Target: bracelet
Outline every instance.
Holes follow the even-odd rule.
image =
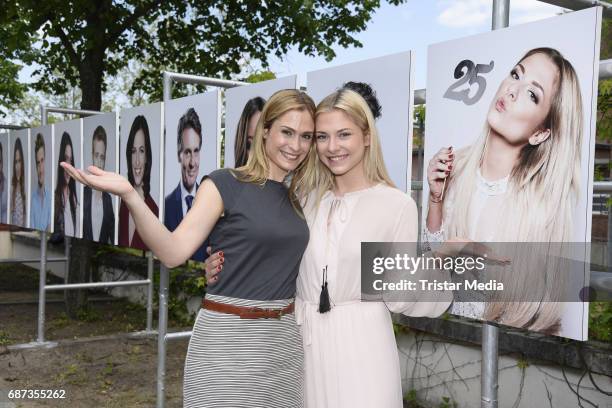
[[[431,194],[429,196],[429,201],[433,203],[436,203],[437,204],[442,202],[443,200],[443,198],[435,199],[434,200]]]

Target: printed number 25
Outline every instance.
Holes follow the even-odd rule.
[[[445,98],[459,101],[463,101],[467,105],[473,105],[481,98],[486,88],[486,81],[484,77],[479,75],[489,73],[494,67],[494,61],[491,61],[488,65],[484,64],[479,64],[475,65],[472,61],[467,59],[460,62],[456,67],[454,71],[454,78],[458,80],[447,89],[443,96]],[[478,89],[473,96],[469,96],[471,87],[475,83]],[[467,82],[470,86],[461,90],[456,90]],[[464,67],[466,70],[464,73]]]

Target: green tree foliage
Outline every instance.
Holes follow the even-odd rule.
[[[282,58],[291,46],[308,55],[321,55],[330,60],[336,55],[331,47],[335,44],[345,47],[362,45],[352,35],[362,31],[380,4],[379,0],[176,0],[49,0],[42,2],[38,0],[0,1],[2,11],[0,15],[0,58],[35,66],[33,88],[52,94],[64,94],[70,86],[80,88],[82,95],[81,108],[100,109],[102,102],[102,93],[106,87],[105,78],[114,76],[134,60],[142,62],[145,67],[134,80],[129,93],[143,91],[154,100],[161,98],[161,71],[166,70],[220,77],[229,77],[240,72],[241,62],[246,59],[259,62],[266,69],[270,53]],[[394,5],[406,0],[387,0]]]
[[[597,142],[612,143],[612,79],[608,79],[599,81],[598,91],[597,122]],[[602,26],[601,39],[600,60],[612,59],[612,19],[603,19]]]
[[[271,80],[276,78],[276,76],[273,72],[269,71],[260,71],[250,74],[246,79],[245,77],[245,82],[252,83],[262,82],[264,81]]]
[[[13,27],[4,27],[0,29],[0,116],[5,116],[8,111],[20,101],[27,90],[27,86],[19,83],[18,76],[21,66],[5,56],[10,55],[10,50],[22,47],[26,47],[29,44],[28,35],[18,31]],[[0,7],[2,7],[2,1],[0,1]]]

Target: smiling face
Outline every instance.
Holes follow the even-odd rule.
[[[196,131],[190,127],[182,131],[182,149],[179,154],[179,158],[181,167],[181,174],[182,182],[187,191],[191,192],[196,182],[197,177],[199,173],[200,153],[200,137]]]
[[[38,184],[39,188],[42,188],[44,185],[44,180],[45,174],[44,176],[45,166],[45,151],[43,147],[41,147],[35,152],[36,168],[37,172]]]
[[[363,172],[363,162],[367,146],[370,144],[369,136],[365,134],[355,123],[347,113],[339,109],[333,109],[332,111],[320,113],[317,117],[316,124],[316,145],[318,156],[321,161],[336,177],[341,176],[348,175],[359,172]]]
[[[551,130],[544,128],[544,122],[549,113],[559,77],[559,71],[549,57],[541,53],[537,53],[529,56],[517,64],[501,84],[491,104],[487,117],[488,123],[492,129],[512,144],[523,145],[529,142],[546,140]]]
[[[144,174],[146,163],[146,153],[145,138],[144,133],[141,129],[136,132],[134,138],[134,142],[131,151],[131,158],[132,172],[134,180],[134,187],[142,187]]]
[[[308,152],[311,145],[314,131],[314,122],[310,113],[305,110],[289,110],[280,116],[274,121],[269,129],[265,129],[264,134],[264,149],[270,165],[270,173],[269,177],[279,181],[283,179],[287,172],[295,170],[304,159]]]

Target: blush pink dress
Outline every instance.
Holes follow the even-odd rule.
[[[360,250],[362,242],[416,242],[418,230],[417,209],[413,200],[400,190],[381,184],[337,197],[331,192],[326,192],[317,209],[314,195],[310,196],[304,208],[305,215],[310,229],[310,240],[301,262],[297,283],[296,318],[302,332],[305,362],[305,408],[402,408],[402,393],[399,358],[391,320],[390,311],[416,316],[438,317],[449,307],[453,294],[445,291],[438,302],[361,302]],[[317,311],[321,292],[322,270],[326,264],[328,286],[332,307],[329,312],[321,314]]]

